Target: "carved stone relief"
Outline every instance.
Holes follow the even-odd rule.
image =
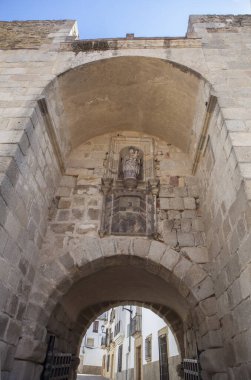
[[[111,178],[115,180],[123,179],[122,174],[122,159],[126,153],[129,154],[128,150],[132,149],[138,151],[138,158],[140,161],[140,171],[138,179],[140,181],[147,181],[155,177],[154,170],[154,163],[153,159],[154,155],[154,142],[153,138],[148,137],[144,137],[140,138],[136,137],[116,136],[111,138],[108,161],[106,173],[106,178]]]
[[[111,149],[109,154],[106,177],[102,179],[102,189],[104,196],[100,234],[102,236],[106,234],[151,236],[155,234],[156,218],[156,197],[158,193],[158,183],[154,178],[154,169],[153,160],[154,154],[153,143],[153,139],[148,138],[113,137],[111,143]]]

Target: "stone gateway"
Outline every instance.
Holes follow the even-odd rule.
[[[99,314],[119,304],[132,304],[151,308],[167,322],[175,336],[182,359],[199,359],[202,380],[251,380],[251,92],[251,15],[236,16],[190,16],[186,38],[139,38],[129,35],[125,38],[97,40],[78,40],[77,24],[73,20],[48,21],[0,22],[0,352],[1,356],[0,367],[2,380],[45,380],[48,373],[48,359],[52,353],[67,358],[68,380],[75,380],[81,337]]]

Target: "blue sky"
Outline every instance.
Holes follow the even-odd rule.
[[[133,33],[137,36],[185,36],[189,14],[251,14],[251,0],[44,0],[40,1],[34,0],[0,0],[0,19],[9,21],[14,20],[57,19],[76,19],[78,23],[80,38],[91,38],[124,37],[126,33]]]

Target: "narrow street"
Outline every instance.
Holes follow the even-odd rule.
[[[86,375],[80,374],[77,376],[77,380],[108,380],[108,379],[102,376],[90,375]]]

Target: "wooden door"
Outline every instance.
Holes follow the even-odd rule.
[[[111,379],[115,378],[113,376],[114,359],[114,354],[112,354],[111,359],[111,370],[110,375],[111,373]]]
[[[160,376],[160,380],[169,380],[168,361],[167,342],[167,338],[166,334],[159,336],[159,358]]]
[[[141,380],[142,377],[141,376],[142,358],[142,353],[141,346],[137,346],[139,347],[136,347],[136,380]]]

